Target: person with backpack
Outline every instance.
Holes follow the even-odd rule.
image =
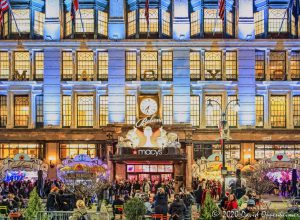
[[[73,214],[69,219],[70,220],[91,220],[90,216],[87,211],[85,204],[86,203],[82,200],[78,200],[76,203],[76,205],[77,209],[75,210]]]
[[[59,192],[59,188],[55,187],[53,187],[48,195],[47,200],[46,207],[48,212],[49,211],[59,211],[61,206],[60,202],[60,198],[58,192]]]

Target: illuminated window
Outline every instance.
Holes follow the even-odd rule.
[[[91,158],[95,158],[97,155],[97,145],[95,144],[60,144],[60,159],[73,158],[78,155],[83,154],[90,156]]]
[[[73,21],[71,16],[71,12],[66,12],[65,17],[65,21],[66,19],[65,24],[66,24],[65,27],[65,35],[67,36],[71,35],[73,31],[72,30],[72,21]]]
[[[300,51],[291,51],[290,64],[290,75],[292,80],[299,80],[300,78]]]
[[[127,32],[128,36],[131,36],[136,34],[136,12],[135,10],[130,12],[129,12],[127,17],[128,25]]]
[[[276,128],[282,128],[286,127],[286,96],[271,96],[270,104],[271,126],[271,127]]]
[[[92,52],[77,52],[77,79],[85,81],[92,80],[93,80],[94,76],[94,53]]]
[[[62,98],[62,126],[65,127],[70,127],[71,125],[72,118],[71,101],[71,96],[66,96],[65,94]]]
[[[126,80],[136,80],[137,78],[137,55],[136,51],[126,51]]]
[[[29,52],[25,51],[21,52],[14,52],[14,73],[17,74],[23,78],[21,79],[29,79],[30,75],[30,56]],[[15,76],[16,78],[16,75]]]
[[[264,32],[264,10],[260,10],[262,11],[259,11],[255,13],[254,14],[255,31],[255,35],[263,34]]]
[[[93,96],[78,96],[77,99],[77,126],[80,127],[93,127],[94,105],[93,107],[94,100]]]
[[[272,33],[273,32],[278,33],[281,27],[281,32],[287,32],[288,20],[287,15],[285,15],[286,11],[286,9],[269,9],[268,29],[268,31]],[[282,24],[282,28],[281,25],[281,23]]]
[[[0,127],[6,127],[7,121],[7,96],[3,95],[0,95]]]
[[[270,73],[270,79],[273,80],[285,80],[285,73],[286,67],[285,69],[286,61],[286,56],[285,51],[271,51],[270,54],[270,61],[269,65]]]
[[[237,59],[236,52],[234,51],[227,51],[225,54],[226,59],[225,63],[226,79],[229,80],[236,80],[237,78]]]
[[[62,79],[65,80],[72,80],[73,72],[73,55],[71,51],[63,51],[62,54]]]
[[[26,96],[14,96],[14,126],[17,127],[28,127],[29,123],[29,98],[26,94]]]
[[[145,52],[141,52],[141,80],[157,80],[158,78],[157,70],[158,66],[158,56],[157,52],[153,52],[143,51]]]
[[[162,10],[162,33],[168,36],[170,36],[170,13],[166,11]]]
[[[294,36],[296,36],[296,24],[295,17],[293,14],[291,17],[291,34]]]
[[[228,11],[226,11],[226,33],[231,36],[233,36],[233,16],[232,12]]]
[[[228,111],[227,115],[228,121],[228,126],[231,127],[237,127],[237,114],[238,114],[235,107],[237,103],[236,100],[237,100],[237,96],[233,95],[234,96],[228,96],[228,103],[231,103],[228,106]]]
[[[101,80],[108,80],[108,53],[106,52],[98,52],[98,79]]]
[[[129,124],[135,124],[136,122],[136,97],[133,95],[127,95],[126,98],[126,123]]]
[[[222,104],[222,96],[218,95],[214,96],[205,96],[206,118],[206,126],[209,127],[218,127],[219,125],[220,120],[221,116],[221,108],[220,108]],[[207,100],[213,100],[209,103],[213,106],[210,108],[208,108],[209,101]],[[219,104],[215,103],[218,102]]]
[[[10,68],[9,57],[9,53],[7,52],[0,52],[0,78],[1,80],[6,79],[10,78],[9,77]]]
[[[173,53],[169,51],[162,51],[162,55],[161,53],[162,59],[162,73],[161,71],[162,76],[162,80],[172,80],[173,76]]]
[[[223,23],[221,19],[218,14],[219,13],[218,9],[209,9],[205,8],[204,11],[204,33],[210,33],[208,34],[215,33],[222,33],[223,29]]]
[[[194,36],[200,34],[200,11],[198,10],[199,11],[192,12],[191,15],[191,36]]]
[[[8,12],[6,12],[5,14],[4,12],[3,25],[3,34],[4,36],[8,36],[9,31],[8,30],[8,22],[9,24],[8,19],[9,21],[8,16]]]
[[[44,30],[44,26],[45,14],[41,12],[37,11],[34,11],[35,15],[34,16],[34,32],[35,34],[43,36]]]
[[[150,7],[149,12],[149,29],[151,33],[155,33],[158,32],[158,9],[151,9]],[[140,15],[139,22],[139,31],[142,33],[146,33],[148,32],[147,23],[145,16],[145,9],[139,9],[139,17]]]
[[[297,96],[293,96],[293,117],[294,127],[300,127],[300,97],[299,95]]]
[[[255,70],[256,80],[264,80],[265,78],[265,52],[263,51],[256,50],[255,53]]]
[[[37,95],[36,98],[36,127],[43,127],[44,118],[43,111],[43,95]]]
[[[169,95],[165,95],[164,97],[163,95],[163,123],[166,124],[173,124],[173,96]]]
[[[35,79],[42,80],[44,77],[44,52],[39,51],[34,53],[35,57]]]
[[[108,123],[108,96],[99,96],[99,125],[102,126],[106,126]]]
[[[241,152],[240,145],[238,144],[226,144],[225,147],[225,158],[226,160],[233,159],[240,160],[240,150]],[[222,146],[219,144],[213,144],[211,148],[212,150],[212,154],[222,154]]]
[[[190,119],[192,126],[199,126],[200,124],[200,101],[199,96],[195,95],[193,95],[192,97],[191,95],[190,104]]]
[[[98,34],[105,36],[107,36],[108,28],[107,30],[108,26],[108,17],[107,13],[99,10],[98,13]]]
[[[80,9],[81,15],[80,17],[79,10],[77,10],[75,18],[75,32],[80,33],[82,33],[83,31],[82,24],[83,22],[84,30],[84,32],[88,33],[94,33],[94,9]],[[81,17],[82,19],[82,23],[81,22]]]
[[[30,10],[28,9],[13,9],[14,16],[20,32],[23,33],[30,33]],[[18,33],[18,31],[16,27],[15,22],[11,22],[11,27],[12,33]],[[11,21],[13,21],[13,18],[11,18]]]
[[[208,80],[221,80],[222,78],[222,52],[220,51],[211,52],[205,51],[205,68],[205,79]]]
[[[199,51],[191,51],[190,54],[190,79],[193,80],[201,80],[201,52]]]
[[[255,99],[256,115],[256,127],[264,127],[264,97],[262,96],[256,96]]]
[[[21,144],[23,143],[18,144],[0,143],[0,158],[3,159],[10,157],[8,158],[13,158],[18,154],[26,154],[31,158],[35,158],[42,159],[44,158],[43,149],[43,145],[39,144]]]
[[[256,160],[270,158],[278,154],[285,154],[290,158],[299,158],[300,154],[300,144],[255,144],[255,157],[254,157]]]

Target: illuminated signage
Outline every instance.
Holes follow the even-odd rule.
[[[137,151],[138,155],[156,156],[158,156],[163,154],[162,151],[163,150],[157,149],[140,149]]]
[[[137,128],[146,126],[146,125],[158,123],[161,124],[162,122],[162,120],[158,118],[154,118],[156,117],[153,115],[152,116],[143,118],[144,119],[140,119],[139,122],[138,120],[135,126],[137,127]]]

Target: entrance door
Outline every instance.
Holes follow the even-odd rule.
[[[128,176],[128,180],[131,181],[137,181],[138,180],[138,176],[137,175],[129,174]]]
[[[172,174],[161,174],[162,179],[163,183],[165,181],[170,181],[172,178]]]
[[[149,180],[150,174],[139,174],[139,181]]]
[[[161,180],[160,175],[151,175],[151,182],[157,182],[155,181],[160,182]]]

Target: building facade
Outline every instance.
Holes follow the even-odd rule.
[[[137,121],[145,117],[141,104],[145,98],[151,99],[157,107],[153,110],[167,132],[177,133],[182,147],[183,158],[175,157],[173,163],[144,157],[151,164],[161,165],[162,174],[168,174],[173,178],[182,176],[188,187],[191,183],[191,167],[196,159],[221,152],[218,128],[221,114],[231,100],[227,116],[231,139],[226,141],[226,157],[235,159],[244,164],[253,163],[279,153],[285,153],[292,159],[300,156],[300,37],[299,1],[258,1],[254,0],[226,1],[226,11],[224,21],[218,17],[218,1],[150,0],[149,19],[149,36],[145,14],[145,1],[91,0],[79,1],[82,21],[78,12],[73,20],[71,14],[71,1],[51,0],[11,1],[15,22],[10,11],[4,13],[0,44],[0,159],[23,153],[56,164],[63,159],[80,154],[102,157],[109,163],[113,179],[128,178],[128,165],[144,165],[133,158],[128,162],[111,160],[117,151],[115,144],[120,136],[132,129]],[[212,110],[207,108],[209,100],[216,100],[220,105],[214,102]],[[238,98],[240,107],[238,112],[234,111],[234,104]],[[55,169],[49,169],[49,177],[55,177]],[[140,174],[152,172],[141,169]]]

